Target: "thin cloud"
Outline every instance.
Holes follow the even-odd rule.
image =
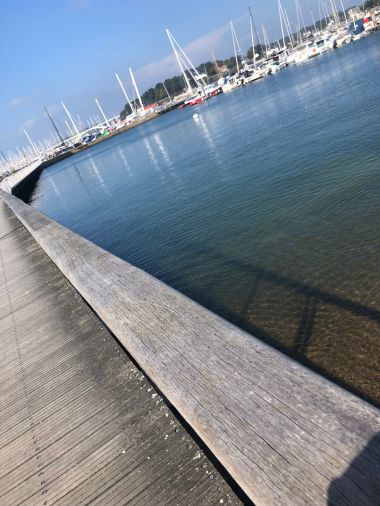
[[[90,6],[90,0],[70,0],[66,2],[65,11],[68,12],[73,12],[87,8]]]
[[[22,97],[16,97],[12,99],[11,99],[9,103],[8,104],[9,107],[13,109],[18,108],[24,105],[25,101],[26,100]]]
[[[55,103],[55,104],[47,106],[47,109],[50,114],[54,114],[62,112],[63,109],[61,103]]]
[[[22,132],[26,129],[33,128],[31,127],[35,126],[38,120],[38,118],[31,118],[25,122],[20,126],[19,131]]]

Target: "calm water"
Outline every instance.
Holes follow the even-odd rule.
[[[159,119],[121,135],[47,169],[42,175],[31,198],[33,205],[63,224],[117,255],[142,268],[250,332],[380,405],[379,368],[380,312],[380,163],[380,37],[379,33],[366,39],[227,95],[222,95],[201,106],[173,112]],[[191,119],[194,112],[201,114],[198,122]]]

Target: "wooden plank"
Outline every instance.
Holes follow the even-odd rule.
[[[105,505],[131,504],[145,506],[149,504],[227,504],[240,505],[241,501],[164,402],[158,393],[128,357],[113,337],[0,198],[0,299],[2,303],[0,317],[0,506],[57,504],[71,506],[91,503]]]
[[[380,493],[380,450],[379,446],[380,416],[379,410],[288,358],[220,318],[154,278],[66,229],[12,196],[2,193],[1,196],[54,262],[162,391],[256,504],[280,505],[358,504],[378,504]]]

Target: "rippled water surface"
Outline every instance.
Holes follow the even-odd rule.
[[[48,215],[108,250],[147,271],[250,332],[374,402],[380,404],[379,369],[380,313],[380,162],[380,32],[359,42],[330,53],[302,66],[289,68],[276,75],[197,107],[174,112],[118,136],[44,170],[31,198],[32,204]],[[201,114],[198,122],[191,119],[194,112]]]

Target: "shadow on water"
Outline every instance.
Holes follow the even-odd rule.
[[[216,271],[229,275],[241,271],[249,282],[249,288],[236,304],[230,304],[226,299],[229,295],[225,294],[224,303],[219,294],[224,288],[214,286],[209,288],[191,286],[183,291],[192,298],[251,334],[375,405],[380,407],[380,393],[376,381],[376,361],[377,349],[376,340],[380,327],[380,311],[354,301],[295,280],[262,267],[203,248],[187,244],[193,256],[205,258],[205,265],[213,264]],[[358,359],[359,355],[363,355],[363,362]],[[366,324],[369,330],[363,334]]]
[[[380,432],[373,437],[359,455],[352,461],[344,474],[331,482],[328,492],[328,506],[345,506],[349,505],[356,506],[378,506],[380,503]]]
[[[43,166],[36,170],[23,181],[13,189],[13,194],[21,199],[28,204],[29,204],[32,199],[33,194],[36,186],[45,167]]]

